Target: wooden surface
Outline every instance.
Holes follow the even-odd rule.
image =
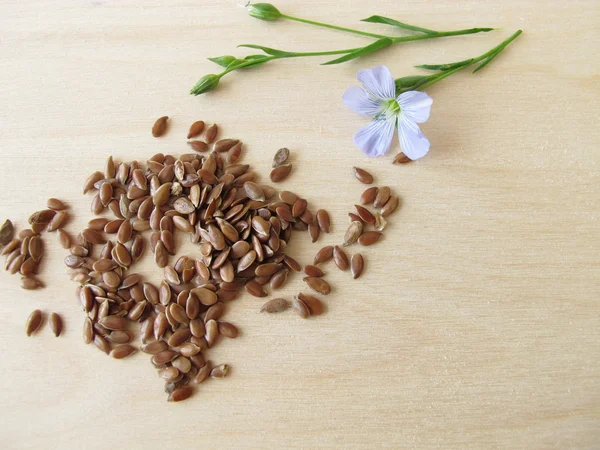
[[[194,119],[220,123],[222,136],[239,137],[245,144],[244,158],[266,181],[273,151],[285,145],[293,151],[294,173],[281,187],[303,194],[313,207],[331,211],[335,231],[312,245],[307,236],[297,235],[289,251],[305,264],[321,246],[340,242],[351,209],[364,187],[351,177],[351,166],[358,165],[374,173],[377,185],[388,185],[404,199],[402,209],[391,217],[382,242],[363,251],[368,267],[359,281],[326,265],[334,291],[327,299],[328,314],[305,322],[292,313],[269,317],[257,313],[262,301],[245,296],[228,306],[227,318],[241,327],[241,336],[210,350],[210,360],[233,366],[229,379],[206,382],[191,401],[168,405],[161,382],[144,354],[116,362],[81,341],[82,316],[62,262],[65,254],[51,235],[46,238],[47,254],[41,277],[49,287],[34,293],[20,290],[18,277],[0,273],[1,400],[0,433],[3,448],[233,448],[293,448],[588,449],[600,447],[599,210],[598,55],[600,9],[597,2],[531,1],[276,1],[281,10],[293,15],[384,32],[387,28],[357,22],[374,13],[441,30],[492,25],[503,29],[492,33],[409,44],[340,66],[322,67],[318,58],[280,62],[226,77],[217,91],[197,99],[186,93],[201,75],[217,70],[205,57],[246,53],[235,45],[249,42],[293,50],[328,50],[363,44],[366,39],[289,22],[267,23],[250,18],[234,1],[3,1],[0,5],[0,151],[2,155],[0,218],[9,217],[22,229],[28,216],[53,195],[69,202],[76,217],[67,228],[75,234],[90,219],[89,198],[80,194],[86,175],[101,168],[109,153],[119,160],[145,159],[157,152],[186,152],[185,132]],[[480,74],[460,73],[428,90],[434,101],[431,118],[422,128],[432,143],[430,156],[404,167],[390,164],[398,142],[387,157],[367,160],[352,145],[352,134],[367,122],[341,104],[341,96],[359,69],[386,63],[397,77],[417,73],[412,65],[454,61],[482,54],[520,27],[525,33]],[[65,334],[57,340],[46,326],[36,337],[25,337],[24,321],[33,308],[59,312],[66,320]],[[149,135],[155,117],[172,116],[169,134],[159,141]],[[281,293],[289,298],[305,286],[296,274]],[[148,260],[137,269],[152,281],[161,277]],[[180,252],[192,254],[194,247],[186,244]]]

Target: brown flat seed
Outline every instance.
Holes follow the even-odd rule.
[[[107,340],[103,337],[97,334],[93,337],[93,341],[97,348],[99,349],[108,355],[110,352],[110,345]]]
[[[49,324],[52,331],[57,338],[61,333],[62,329],[62,321],[61,317],[57,314],[53,312],[50,316],[49,319]]]
[[[207,379],[211,372],[213,367],[212,368],[212,364],[210,361],[206,361],[204,365],[203,366],[199,368],[198,372],[194,378],[193,383],[195,384],[199,384],[203,382]]]
[[[31,334],[38,330],[42,324],[43,320],[43,314],[39,309],[35,309],[29,316],[26,323],[26,332],[27,336],[31,336]]]
[[[44,254],[43,242],[39,236],[33,236],[29,241],[28,248],[28,252],[35,262],[39,262]]]
[[[47,207],[54,210],[58,211],[62,210],[67,209],[67,206],[61,200],[54,198],[49,198],[47,201]]]
[[[186,325],[189,324],[189,318],[188,318],[184,307],[178,303],[171,303],[168,308],[169,312],[174,319],[178,322]]]
[[[49,209],[45,210],[37,211],[29,217],[29,224],[33,225],[34,224],[43,224],[45,225],[49,223],[56,213],[57,212]]]
[[[399,199],[397,196],[391,195],[381,210],[381,214],[384,218],[385,217],[389,216],[391,213],[395,211],[399,204]]]
[[[92,322],[87,316],[84,321],[83,330],[83,339],[86,344],[90,344],[92,342],[94,335],[93,323]]]
[[[387,186],[383,186],[385,187],[382,187],[378,190],[377,195],[373,203],[374,207],[379,208],[383,207],[387,201],[388,201],[391,194],[391,189]]]
[[[363,193],[360,198],[360,202],[362,205],[366,205],[371,204],[373,203],[376,197],[378,192],[378,188],[376,187],[371,187],[366,189]]]
[[[265,195],[261,187],[255,183],[251,181],[247,181],[243,186],[247,196],[252,200],[263,201],[265,200]]]
[[[166,132],[167,126],[168,116],[165,116],[158,118],[153,125],[152,130],[152,135],[155,137],[161,137]]]
[[[83,194],[85,194],[89,191],[96,188],[93,186],[99,181],[103,179],[104,179],[104,175],[101,171],[96,171],[88,177],[88,178],[85,182],[83,188]]]
[[[188,139],[195,137],[201,134],[203,131],[205,127],[205,123],[202,121],[196,121],[191,125],[188,133],[187,138]]]
[[[307,201],[304,199],[298,198],[294,203],[292,207],[292,215],[297,218],[301,216],[305,211],[307,207]]]
[[[362,255],[358,253],[357,253],[352,256],[351,261],[351,272],[354,280],[360,277],[364,269],[364,259]]]
[[[393,164],[404,164],[412,162],[412,160],[406,156],[403,152],[399,152],[395,157],[393,160]]]
[[[68,219],[68,213],[65,211],[58,211],[57,213],[52,219],[49,223],[47,229],[49,232],[53,232],[63,227]]]
[[[343,245],[346,246],[350,245],[356,242],[361,235],[363,231],[363,221],[352,221],[347,230],[344,237],[344,241]]]
[[[305,281],[309,287],[315,291],[324,295],[328,295],[331,291],[331,287],[324,279],[315,277],[306,277],[302,279]]]
[[[206,311],[204,319],[205,323],[209,321],[210,320],[217,320],[221,317],[224,312],[224,304],[221,302],[217,302],[217,303],[213,305]]]
[[[71,245],[71,239],[69,235],[65,230],[59,228],[57,236],[57,239],[59,243],[64,249],[68,249]]]
[[[160,268],[165,268],[168,263],[169,255],[167,250],[163,242],[159,240],[156,245],[154,254],[156,265]]]
[[[116,344],[126,344],[132,341],[133,339],[133,335],[129,332],[128,331],[118,330],[119,331],[114,331],[109,334],[106,338],[109,342]]]
[[[319,250],[315,256],[313,263],[315,265],[329,261],[333,256],[333,246],[326,246]]]
[[[296,272],[300,272],[302,269],[300,265],[296,260],[291,257],[287,255],[286,255],[283,260],[286,265],[291,269]]]
[[[205,323],[206,331],[205,338],[208,344],[209,348],[213,346],[217,338],[218,338],[219,330],[217,321],[211,319]]]
[[[152,363],[156,366],[161,366],[172,361],[179,356],[178,352],[171,350],[165,350],[156,354],[152,358]]]
[[[183,401],[187,399],[192,396],[194,390],[192,386],[186,385],[187,386],[176,387],[171,393],[168,398],[168,402],[178,402]]]
[[[85,240],[91,244],[95,245],[104,244],[106,241],[103,236],[101,232],[88,228],[81,233]]]
[[[131,308],[127,317],[132,321],[136,321],[137,320],[141,317],[145,310],[147,304],[146,300],[138,302]]]
[[[285,148],[280,148],[276,153],[273,158],[272,167],[275,168],[285,164],[285,163],[289,157],[290,153],[289,149]]]
[[[229,150],[235,145],[239,143],[239,139],[222,139],[214,143],[214,151],[219,153],[221,152],[225,152]]]
[[[320,234],[320,230],[319,226],[315,223],[310,223],[312,224],[308,225],[308,229],[309,235],[311,239],[311,242],[314,243],[318,240]]]
[[[106,328],[110,330],[124,330],[127,326],[127,321],[125,318],[115,315],[111,315],[99,320],[99,323]]]
[[[210,306],[214,304],[219,300],[215,292],[203,287],[193,289],[191,291],[198,299],[203,305]]]
[[[174,360],[170,363],[182,373],[187,373],[191,370],[192,366],[192,365],[189,359],[183,356],[180,356]]]
[[[325,273],[319,268],[313,265],[305,265],[304,270],[305,274],[310,277],[321,277],[325,275]]]
[[[205,130],[204,135],[204,140],[207,144],[211,144],[215,139],[218,133],[218,124],[214,124],[209,127],[209,128]]]
[[[37,279],[29,276],[30,277],[22,277],[21,280],[21,287],[26,290],[34,290],[39,288],[43,286],[41,282]]]
[[[281,312],[287,310],[291,306],[289,301],[285,299],[281,298],[275,298],[265,303],[261,308],[260,312],[274,313]]]
[[[124,220],[122,224],[120,226],[117,233],[117,238],[118,242],[124,244],[130,241],[131,240],[133,231],[131,223],[129,220]]]
[[[190,357],[194,356],[200,352],[200,348],[197,346],[191,343],[187,343],[180,346],[179,350],[180,354],[186,357]]]
[[[153,341],[149,343],[145,344],[141,346],[141,350],[145,353],[153,355],[155,355],[162,352],[167,350],[168,346],[166,342],[162,340],[156,340],[158,341]]]
[[[9,220],[6,220],[0,228],[0,246],[9,244],[12,240],[14,236],[14,227],[13,223]]]
[[[265,297],[268,295],[263,288],[263,286],[258,283],[254,280],[250,280],[245,284],[245,288],[247,292],[253,296],[258,297],[260,298]]]
[[[333,258],[336,265],[340,270],[344,271],[348,270],[349,266],[349,261],[348,257],[344,251],[338,246],[334,246],[333,254]]]
[[[308,307],[302,300],[297,297],[296,296],[292,302],[292,307],[293,309],[301,318],[306,319],[311,315],[310,311]]]
[[[275,168],[271,171],[270,178],[272,182],[280,182],[287,178],[291,172],[292,166],[291,164],[284,164]]]
[[[355,207],[359,216],[365,223],[374,224],[375,222],[375,218],[371,212],[367,209],[364,207],[359,205],[355,205]]]
[[[357,167],[353,167],[353,171],[355,176],[361,183],[366,184],[372,184],[373,182],[373,176],[368,172],[363,169]]]
[[[158,375],[163,379],[167,381],[171,382],[175,380],[179,377],[180,377],[180,373],[178,369],[176,367],[170,366],[169,367],[165,367],[161,369],[158,371]]]
[[[191,337],[191,333],[189,328],[180,328],[173,333],[168,339],[168,343],[170,347],[177,347],[181,345],[185,342]]]
[[[325,311],[325,307],[322,301],[315,297],[301,293],[300,292],[297,296],[309,309],[311,315],[320,315]]]
[[[117,347],[113,349],[110,353],[111,356],[116,359],[122,359],[127,357],[134,353],[136,350],[136,348],[128,344],[124,344]]]
[[[229,370],[229,366],[226,364],[221,364],[221,365],[214,367],[211,371],[210,376],[213,378],[223,378],[228,374]]]
[[[198,337],[203,337],[206,333],[205,325],[203,320],[199,318],[190,321],[190,330],[193,336]]]
[[[286,283],[288,275],[289,275],[289,270],[285,269],[282,269],[276,273],[272,276],[269,284],[270,284],[271,289],[279,289]]]
[[[325,232],[325,233],[329,233],[330,231],[330,219],[329,215],[326,210],[321,209],[317,211],[316,216],[318,224],[321,230]]]
[[[218,329],[220,334],[226,337],[231,338],[233,339],[237,337],[238,333],[237,327],[234,325],[228,322],[218,322]]]
[[[271,276],[277,272],[281,269],[281,265],[276,263],[268,263],[260,265],[255,269],[255,275],[259,277]]]
[[[377,242],[381,238],[382,234],[381,232],[373,231],[367,231],[362,234],[358,240],[358,243],[363,246],[368,246],[372,245]]]

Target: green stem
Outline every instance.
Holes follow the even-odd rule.
[[[377,39],[387,37],[387,36],[365,32],[348,28],[337,26],[319,22],[306,19],[299,18],[282,14],[280,17],[295,21],[308,24],[317,26],[346,32],[368,37],[376,38]]]
[[[439,73],[427,77],[428,81],[420,85],[417,89],[422,90],[432,85],[465,68],[482,61],[489,59],[477,68],[474,70],[476,71],[481,68],[489,62],[501,52],[523,32],[519,30],[497,46],[486,52],[478,57],[462,61],[458,63],[454,63],[458,66],[444,70]]]

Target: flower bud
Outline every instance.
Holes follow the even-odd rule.
[[[219,84],[220,76],[213,74],[209,74],[202,77],[191,90],[189,94],[195,95],[199,95],[207,92],[213,89]]]
[[[253,17],[263,20],[268,21],[274,21],[280,18],[281,14],[279,10],[271,4],[267,3],[258,3],[250,5],[249,10],[249,14]]]

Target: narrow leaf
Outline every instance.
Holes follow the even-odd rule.
[[[472,73],[475,73],[482,69],[494,59],[500,52],[499,51],[494,53],[487,58],[480,64],[474,69]]]
[[[371,44],[352,52],[348,53],[342,57],[326,62],[321,65],[330,65],[342,63],[353,59],[373,53],[389,46],[394,42],[389,38],[381,38]]]
[[[224,55],[226,56],[213,57],[207,59],[217,64],[222,67],[226,67],[234,61],[237,59],[233,56],[229,55]]]
[[[427,34],[436,34],[437,32],[433,30],[421,27],[415,26],[401,22],[397,21],[393,19],[377,15],[375,15],[368,18],[361,20],[364,22],[384,24],[390,25],[399,28],[422,33]]]
[[[422,65],[414,66],[417,68],[429,70],[438,70],[442,71],[449,70],[460,67],[466,66],[472,63],[473,58],[453,63],[442,64],[438,65]]]
[[[269,55],[283,57],[288,56],[292,56],[293,54],[294,53],[279,50],[271,48],[253,44],[242,44],[237,47],[241,47],[257,49],[261,50],[267,54]]]

